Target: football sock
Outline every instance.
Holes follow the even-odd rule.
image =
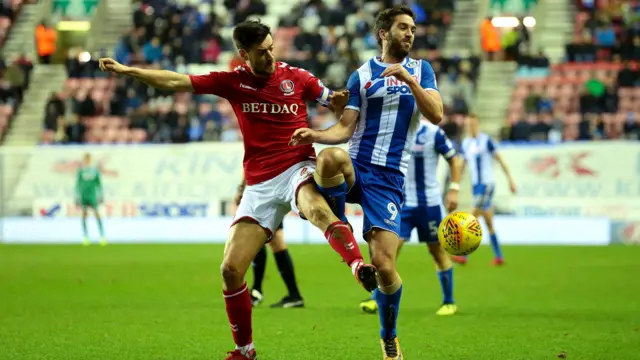
[[[347,223],[347,219],[345,213],[346,194],[347,194],[348,188],[343,173],[330,178],[324,178],[319,175],[317,171],[314,174],[314,179],[318,189],[325,198],[339,219],[345,223]]]
[[[101,238],[105,236],[104,235],[103,225],[100,217],[98,217],[96,218],[99,230],[99,233]]]
[[[83,236],[86,238],[88,238],[87,222],[86,218],[82,218],[82,224]]]
[[[490,236],[490,241],[492,249],[496,258],[500,258],[501,259],[503,258],[500,246],[498,242],[497,236],[495,233],[491,233]]]
[[[379,317],[381,326],[380,337],[382,339],[392,338],[397,336],[396,330],[396,326],[400,305],[400,301],[402,293],[402,285],[401,280],[399,277],[396,281],[399,285],[386,286],[386,290],[379,288],[374,291],[374,296],[378,306]],[[395,291],[391,289],[395,287]]]
[[[252,343],[252,309],[251,298],[245,282],[240,288],[229,291],[223,291],[223,293],[226,305],[226,309],[234,339],[237,348],[243,349],[247,352],[246,346],[250,346]]]
[[[441,287],[443,294],[443,304],[454,304],[453,293],[453,269],[452,267],[447,270],[438,271],[438,275]]]
[[[280,275],[285,283],[289,293],[289,296],[296,298],[301,298],[297,284],[292,259],[287,249],[284,250],[273,254],[274,255]]]
[[[254,259],[253,264],[254,280],[252,289],[255,289],[262,292],[262,283],[264,278],[266,267],[267,257],[267,253],[266,246],[263,246],[259,251]]]
[[[329,226],[325,232],[325,237],[331,246],[343,259],[350,268],[357,260],[362,261],[363,257],[354,236],[347,225],[342,222],[335,222]]]

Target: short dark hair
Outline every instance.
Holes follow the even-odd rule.
[[[390,8],[383,10],[376,16],[375,23],[375,33],[377,41],[379,46],[382,46],[382,39],[379,34],[380,30],[384,30],[385,32],[389,32],[394,22],[396,16],[401,15],[409,15],[414,21],[416,17],[415,14],[411,8],[405,5],[397,5]]]
[[[233,37],[235,44],[238,49],[248,50],[253,47],[262,43],[267,36],[271,34],[271,31],[269,27],[258,20],[247,20],[237,25],[233,32]]]

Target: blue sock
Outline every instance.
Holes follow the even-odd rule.
[[[490,238],[491,246],[493,250],[495,257],[498,258],[503,259],[503,258],[499,243],[498,242],[497,236],[494,232],[493,234],[490,234]]]
[[[317,187],[321,193],[325,198],[331,207],[334,211],[336,216],[346,224],[347,220],[345,213],[346,194],[348,190],[347,186],[346,181],[336,186],[330,187],[323,187],[316,182]]]
[[[374,292],[375,299],[378,305],[378,309],[381,326],[380,337],[383,339],[396,337],[396,325],[400,306],[400,302],[402,291],[402,285],[396,293],[388,295],[381,292],[377,288]]]
[[[438,271],[438,276],[440,281],[441,287],[443,294],[443,304],[454,304],[453,293],[453,268],[449,268],[448,270],[442,271]]]

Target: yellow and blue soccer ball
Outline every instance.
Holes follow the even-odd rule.
[[[462,256],[471,254],[478,248],[482,240],[482,228],[479,221],[472,214],[464,212],[454,212],[446,216],[440,224],[438,230],[438,238],[441,245],[449,254],[457,256]]]

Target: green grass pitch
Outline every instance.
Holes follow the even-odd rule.
[[[28,360],[223,359],[233,345],[222,299],[219,268],[223,247],[219,245],[116,245],[83,247],[79,246],[0,246],[0,360]],[[449,359],[492,360],[556,359],[562,353],[568,359],[640,359],[640,247],[504,247],[507,264],[504,268],[490,267],[490,248],[482,247],[467,266],[455,268],[455,296],[461,310],[457,316],[442,318],[434,314],[441,300],[440,287],[425,247],[405,247],[399,262],[399,270],[405,284],[399,322],[400,339],[407,360]],[[254,337],[260,360],[311,359],[369,360],[381,358],[378,340],[378,317],[359,313],[358,302],[367,296],[329,246],[290,246],[307,308],[270,310],[267,304],[277,301],[285,292],[271,254],[265,282],[266,303],[254,310]]]

